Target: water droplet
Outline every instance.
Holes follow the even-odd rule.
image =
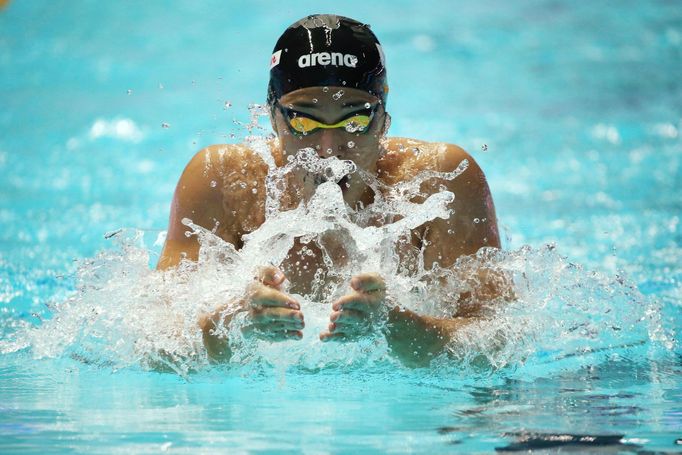
[[[229,101],[225,101],[224,104],[224,110],[226,110],[232,106],[232,103]]]
[[[242,189],[245,189],[247,185],[245,182],[240,182],[239,185]]]
[[[484,152],[488,150],[488,148],[487,144],[483,144],[481,148]]]
[[[473,222],[476,224],[480,223],[480,219],[478,218],[474,218]]]
[[[250,191],[254,194],[257,194],[258,190],[257,188],[254,188]]]
[[[356,144],[352,141],[349,141],[347,144],[348,148],[353,148],[355,145]]]
[[[325,151],[329,154],[332,154],[333,153],[333,149],[331,148],[329,148]]]
[[[365,127],[364,127],[358,123],[353,121],[351,121],[346,124],[345,129],[347,132],[351,133],[355,133],[364,131]]]
[[[367,109],[371,108],[371,103],[367,102],[364,105],[365,108]]]
[[[345,93],[343,90],[339,90],[339,91],[333,94],[332,97],[335,101],[339,100],[344,94]]]
[[[127,95],[131,95],[133,92],[133,90],[132,89],[128,89],[127,91]]]
[[[210,185],[213,189],[214,188],[217,186],[217,182],[214,180],[213,179],[210,183]]]
[[[325,87],[327,86],[323,87],[323,92],[325,92],[325,93],[329,91],[329,87]]]
[[[317,103],[318,101],[318,99],[317,98],[313,98],[312,101],[313,103]]]
[[[162,128],[166,129],[170,128],[170,124],[166,122],[162,122],[161,125]]]

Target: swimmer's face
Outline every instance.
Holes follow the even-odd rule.
[[[314,148],[320,157],[326,158],[334,155],[343,160],[352,160],[358,168],[371,172],[376,171],[376,164],[381,152],[380,141],[385,134],[386,114],[378,98],[361,90],[342,87],[309,87],[288,93],[281,98],[274,110],[273,126],[278,136],[285,155],[295,155],[301,148]],[[369,116],[371,120],[367,128],[358,128],[358,124],[351,122],[350,127],[320,128],[305,134],[293,130],[287,116],[306,117],[326,125],[334,125],[354,117],[361,120]]]

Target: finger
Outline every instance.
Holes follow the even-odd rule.
[[[285,280],[285,276],[281,270],[273,265],[268,266],[260,267],[257,272],[256,279],[267,286],[274,287],[279,289],[281,285]]]
[[[270,287],[257,283],[251,286],[249,290],[250,304],[251,308],[276,307],[289,308],[298,310],[300,309],[300,305],[288,295]]]
[[[302,312],[296,310],[292,310],[281,308],[270,308],[266,307],[264,308],[258,308],[251,311],[251,319],[256,323],[260,324],[274,322],[289,322],[298,321],[302,322],[305,320]]]
[[[371,310],[373,305],[378,303],[377,299],[373,296],[361,293],[354,293],[342,297],[335,302],[332,306],[333,311],[338,311],[353,310],[363,312],[367,312]]]
[[[353,277],[350,284],[353,289],[359,292],[373,293],[374,292],[385,291],[386,285],[384,280],[378,273],[363,273],[365,274],[360,274]]]
[[[359,324],[367,320],[366,315],[362,312],[354,310],[348,309],[344,309],[343,311],[339,311],[333,312],[330,316],[330,321],[336,324],[345,325],[355,324]]]

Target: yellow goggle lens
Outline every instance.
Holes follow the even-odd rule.
[[[350,132],[355,132],[362,131],[368,127],[371,117],[366,115],[355,115],[355,116],[345,119],[335,124],[329,125],[307,117],[300,116],[289,118],[289,123],[294,130],[300,133],[310,133],[319,128],[329,129],[334,128],[343,128]]]

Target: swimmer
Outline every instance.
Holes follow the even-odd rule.
[[[454,180],[441,179],[426,192],[435,193],[443,186],[457,196],[449,207],[453,210],[449,219],[435,219],[413,230],[412,245],[421,250],[425,267],[451,267],[459,256],[475,254],[482,247],[501,247],[492,197],[483,172],[470,155],[456,145],[385,136],[391,122],[386,107],[388,88],[383,49],[369,26],[348,18],[334,15],[313,15],[298,21],[285,30],[275,45],[270,62],[270,78],[267,97],[271,122],[277,138],[269,143],[273,159],[278,167],[285,165],[288,157],[307,147],[317,151],[321,158],[335,156],[342,160],[351,160],[359,170],[369,173],[388,186],[410,180],[423,171],[452,172],[465,159],[470,165]],[[259,155],[245,144],[225,145],[208,146],[197,153],[184,170],[174,194],[167,237],[157,267],[161,270],[176,266],[182,259],[197,260],[200,246],[196,237],[185,235],[190,229],[180,221],[188,218],[240,249],[242,236],[257,229],[265,220],[265,186],[268,167]],[[318,336],[322,342],[352,341],[375,330],[384,330],[392,355],[409,365],[421,365],[442,352],[460,328],[476,320],[476,311],[460,312],[447,319],[428,317],[391,304],[383,277],[376,273],[365,273],[352,277],[346,295],[333,302],[329,310],[329,326]],[[247,312],[247,324],[243,329],[246,336],[275,342],[300,339],[305,325],[300,305],[290,294],[310,295],[315,270],[327,269],[320,250],[310,242],[306,245],[298,240],[280,267],[264,266],[240,303],[240,311]],[[201,318],[199,322],[208,356],[215,361],[228,361],[231,353],[227,339],[213,333],[213,329],[221,322],[227,325],[235,313],[226,315],[222,307]],[[338,181],[345,201],[353,209],[372,205],[374,192],[355,172]],[[281,208],[293,208],[313,193],[320,182],[302,175],[297,181],[296,191],[291,189],[282,195]],[[488,288],[478,294],[495,298],[505,291],[486,281],[482,271],[481,287]],[[327,249],[339,252],[334,261],[343,259],[343,247]],[[290,282],[286,293],[282,286],[286,279]],[[309,254],[300,254],[304,247]]]

